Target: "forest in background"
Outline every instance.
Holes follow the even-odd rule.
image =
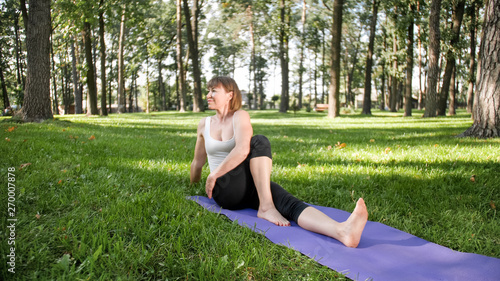
[[[382,109],[393,111],[404,109],[407,117],[413,108],[424,109],[430,81],[437,96],[433,102],[437,115],[453,115],[456,106],[464,106],[472,113],[478,49],[485,3],[480,0],[374,0],[352,1],[281,0],[277,1],[243,0],[213,1],[209,0],[143,1],[120,0],[106,1],[61,0],[55,1],[46,0],[28,1],[6,0],[1,5],[0,69],[4,108],[12,104],[22,107],[26,90],[28,13],[31,3],[44,2],[49,4],[50,22],[50,99],[53,114],[70,113],[105,114],[116,111],[125,112],[159,110],[204,111],[205,82],[214,75],[234,75],[237,68],[246,68],[248,85],[239,85],[248,92],[250,109],[264,109],[267,103],[279,105],[280,112],[303,108],[309,109],[319,103],[334,103],[330,110],[336,117],[340,106],[355,106],[355,94],[364,93],[363,113],[368,115],[375,102]],[[432,44],[433,13],[438,19],[438,52],[437,71],[430,66],[430,41]],[[265,91],[274,68],[281,73],[281,95],[272,96]],[[418,87],[412,87],[412,80],[418,80]],[[140,76],[145,83],[139,84]]]

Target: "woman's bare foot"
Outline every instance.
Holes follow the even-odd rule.
[[[355,209],[347,220],[341,224],[344,228],[342,232],[342,236],[338,240],[348,247],[356,248],[359,244],[361,237],[363,231],[368,219],[368,213],[366,205],[363,199],[361,197],[357,202]]]
[[[290,226],[290,222],[281,215],[278,210],[274,207],[267,209],[266,209],[259,207],[259,209],[257,215],[260,218],[267,220],[276,225],[281,226]]]

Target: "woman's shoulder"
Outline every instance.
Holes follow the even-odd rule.
[[[211,118],[209,117],[205,117],[201,119],[198,124],[197,130],[198,134],[203,134],[204,131],[207,118]]]
[[[238,119],[247,119],[249,120],[250,118],[249,113],[246,111],[241,109],[236,111],[235,111],[233,116]]]

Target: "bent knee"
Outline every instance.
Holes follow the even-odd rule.
[[[250,151],[249,158],[250,159],[255,157],[266,156],[272,159],[271,149],[271,145],[269,140],[266,136],[262,135],[256,135],[252,137],[250,147],[251,147]]]

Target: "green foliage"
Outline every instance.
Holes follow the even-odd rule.
[[[0,122],[1,147],[0,170],[5,184],[8,167],[16,167],[16,280],[119,280],[213,279],[228,280],[256,279],[261,280],[345,280],[341,275],[292,250],[273,244],[265,238],[185,199],[186,195],[204,195],[204,183],[189,184],[189,168],[196,139],[196,127],[200,118],[214,113],[194,114],[165,113],[112,115],[105,117],[66,116],[38,124]],[[459,112],[458,116],[432,119],[402,118],[400,113],[374,112],[374,118],[352,115],[331,120],[323,113],[298,112],[294,115],[280,114],[275,111],[251,111],[254,133],[267,135],[272,142],[274,167],[272,179],[306,202],[352,211],[355,197],[365,197],[372,220],[389,225],[452,249],[500,257],[500,223],[495,204],[500,203],[499,180],[500,140],[459,139],[452,137],[464,131],[471,123],[469,115]],[[0,248],[2,253],[7,253],[6,221],[2,219]],[[0,268],[2,279],[9,278],[3,256]],[[6,202],[6,192],[1,192],[0,200]],[[0,213],[5,218],[6,207]]]

